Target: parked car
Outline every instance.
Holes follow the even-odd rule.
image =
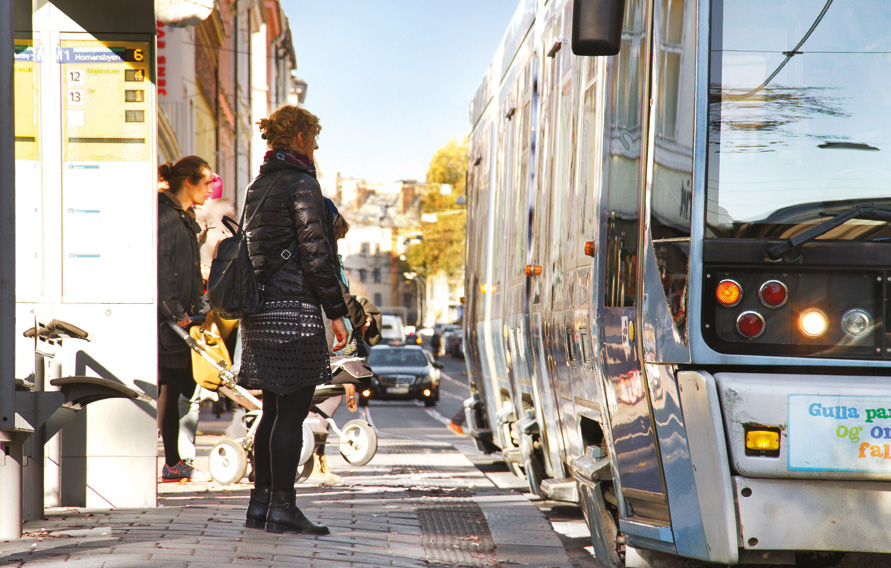
[[[382,317],[382,330],[381,328],[382,343],[389,345],[400,345],[404,343],[405,335],[404,325],[402,319],[397,316],[385,314]]]
[[[445,349],[446,353],[454,357],[459,358],[463,357],[463,329],[459,329],[446,336],[445,341]]]
[[[439,399],[440,375],[441,363],[434,361],[431,355],[421,347],[416,345],[393,346],[379,345],[372,348],[367,359],[368,364],[374,374],[369,389],[360,392],[359,404],[365,406],[369,398],[380,399],[417,399],[423,401],[426,407],[433,407]]]

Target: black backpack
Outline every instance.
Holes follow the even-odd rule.
[[[263,300],[261,291],[256,278],[248,251],[248,243],[244,232],[247,194],[239,223],[229,217],[223,217],[223,223],[234,235],[219,242],[215,257],[212,262],[207,285],[208,300],[214,313],[226,319],[238,319],[256,312],[261,307]],[[284,250],[281,254],[283,261],[272,269],[266,271],[267,276],[280,268],[293,256],[290,248]],[[248,223],[262,206],[281,174],[270,184]]]

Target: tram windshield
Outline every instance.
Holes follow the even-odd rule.
[[[861,204],[891,205],[891,11],[886,0],[713,0],[710,72],[707,238],[787,238],[825,220],[828,216]],[[819,238],[850,240],[888,239],[891,235],[889,224],[881,220],[854,219]]]

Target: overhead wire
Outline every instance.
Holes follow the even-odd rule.
[[[809,38],[816,29],[828,10],[834,0],[827,0],[822,10],[803,37],[793,49],[784,52],[785,58],[778,66],[759,86],[749,92],[738,95],[730,95],[724,98],[732,100],[741,100],[752,96],[765,88],[795,55],[802,54],[799,50]]]

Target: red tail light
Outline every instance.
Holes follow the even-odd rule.
[[[762,304],[768,307],[775,308],[780,307],[786,303],[788,299],[788,290],[785,284],[776,280],[771,280],[764,283],[759,290],[759,294]]]
[[[765,327],[765,320],[761,315],[753,311],[745,311],[737,318],[737,330],[742,336],[750,339],[758,338],[764,331]]]

